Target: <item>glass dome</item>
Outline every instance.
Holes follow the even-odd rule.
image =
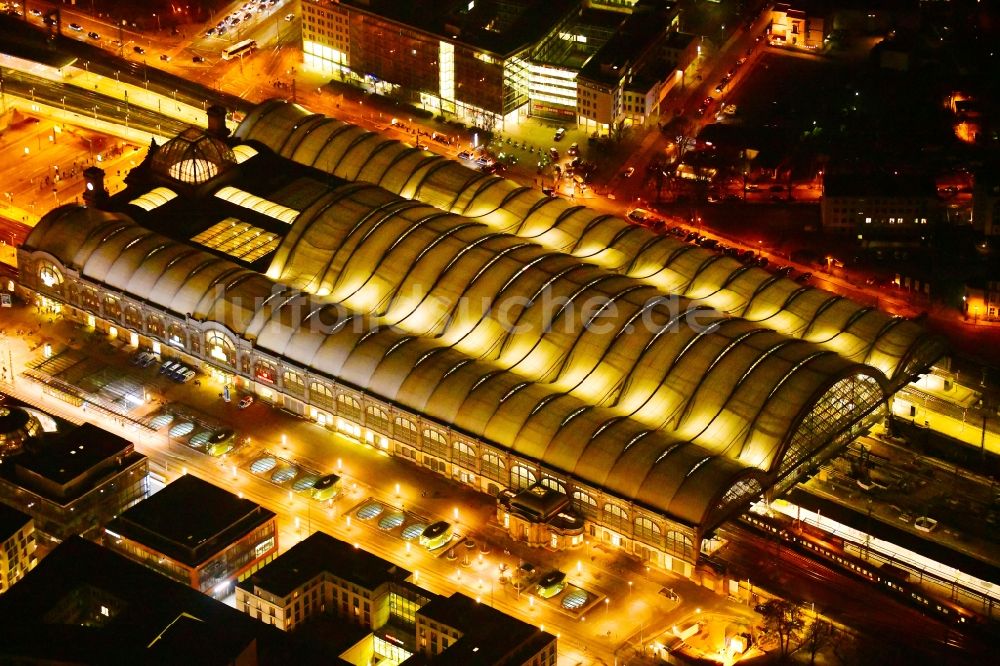
[[[40,433],[42,429],[38,419],[27,411],[18,407],[13,407],[0,406],[0,458],[20,453],[24,442]]]
[[[190,126],[158,149],[152,158],[152,169],[157,173],[183,183],[196,185],[206,182],[236,163],[236,157],[228,145],[219,138],[207,134],[205,130]]]

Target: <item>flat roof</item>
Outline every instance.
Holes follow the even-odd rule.
[[[215,600],[94,543],[75,536],[59,545],[16,585],[0,597],[0,615],[6,619],[0,625],[0,660],[19,657],[64,660],[68,663],[207,664],[233,663],[257,642],[257,648],[281,646],[286,641],[281,632]]]
[[[238,583],[239,587],[252,591],[254,586],[280,597],[286,596],[301,585],[323,573],[329,573],[371,591],[384,583],[406,580],[411,573],[371,553],[321,532],[315,532],[245,580]]]
[[[16,466],[63,486],[109,459],[129,453],[134,449],[132,443],[120,436],[89,423],[85,423],[76,428],[55,437],[46,438],[37,448],[16,458]]]
[[[30,516],[14,508],[0,502],[0,540],[6,540],[21,529],[31,520]]]
[[[183,475],[160,491],[132,507],[108,524],[107,530],[144,545],[188,566],[196,567],[216,554],[230,544],[275,516],[273,512],[250,500],[241,498],[219,487],[191,475]]]
[[[607,84],[613,84],[621,78],[626,67],[633,63],[646,48],[666,30],[669,13],[674,7],[673,3],[666,2],[662,3],[651,2],[644,4],[640,2],[633,8],[633,12],[611,39],[606,42],[587,62],[581,70],[580,77]]]
[[[464,44],[499,55],[511,54],[537,42],[564,17],[579,6],[579,0],[480,0],[474,4],[467,0],[408,0],[404,2],[397,0],[342,0],[339,4],[348,6],[353,11],[361,11],[430,33],[443,39]]]
[[[494,663],[493,659],[515,652],[521,653],[528,645],[536,645],[536,650],[555,637],[532,625],[517,619],[485,604],[480,603],[461,593],[457,592],[448,597],[437,597],[418,610],[416,614],[429,620],[445,624],[460,631],[463,635],[456,643],[434,659],[435,664],[466,664]],[[520,663],[513,660],[509,663]]]
[[[936,197],[936,188],[933,178],[926,174],[899,174],[882,172],[870,173],[832,173],[828,172],[824,175],[823,184],[824,196],[890,197]]]

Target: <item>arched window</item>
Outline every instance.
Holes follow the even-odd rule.
[[[627,511],[615,504],[609,503],[605,503],[603,507],[602,516],[602,521],[606,526],[619,532],[625,532],[629,525],[630,520]]]
[[[662,538],[662,532],[660,527],[651,518],[641,515],[636,517],[635,522],[635,537],[653,545],[660,545]]]
[[[96,313],[99,309],[100,305],[100,300],[96,291],[91,288],[83,288],[82,293],[82,303],[84,307]]]
[[[311,404],[329,410],[333,410],[335,405],[335,395],[331,387],[323,383],[312,381],[309,390]]]
[[[498,455],[492,452],[485,452],[482,457],[481,475],[489,479],[506,484],[507,479],[505,463]]]
[[[277,369],[269,362],[259,358],[254,365],[254,375],[257,380],[271,384],[275,384],[277,380]]]
[[[147,320],[147,332],[151,335],[162,339],[164,336],[164,331],[162,319],[156,315],[151,315]]]
[[[103,310],[105,317],[115,320],[120,320],[121,314],[121,304],[117,299],[111,296],[104,296]]]
[[[477,454],[475,448],[471,445],[462,441],[455,441],[453,445],[453,456],[452,461],[470,471],[476,471],[476,466]]]
[[[176,347],[183,348],[187,348],[187,333],[183,326],[177,323],[171,323],[167,330],[167,338],[168,343]]]
[[[304,381],[301,375],[291,370],[285,370],[282,375],[282,382],[284,391],[293,395],[301,396],[305,396],[305,386]]]
[[[214,360],[231,367],[235,367],[236,363],[236,351],[235,346],[228,336],[218,331],[208,331],[205,337],[205,344],[208,355]]]
[[[686,561],[693,561],[694,557],[693,541],[686,535],[680,532],[674,531],[667,531],[664,546],[666,551],[671,554],[683,557]]]
[[[375,406],[368,406],[366,409],[366,426],[371,429],[376,430],[384,434],[391,434],[390,423],[387,413],[380,408]]]
[[[417,441],[417,429],[414,423],[402,417],[395,417],[393,433],[394,438],[403,443],[412,445],[416,445]]]
[[[588,494],[579,490],[575,490],[572,496],[572,505],[578,512],[589,518],[595,518],[598,513],[598,504],[596,500]]]
[[[544,476],[541,481],[541,485],[545,487],[556,491],[567,495],[565,485],[552,477]]]
[[[129,304],[125,309],[124,314],[124,320],[127,327],[138,332],[143,331],[143,324],[142,315],[138,308]]]
[[[362,415],[360,402],[354,397],[348,394],[339,394],[337,397],[337,415],[353,421],[360,424]]]
[[[528,487],[534,484],[538,480],[533,470],[522,464],[517,464],[512,467],[510,473],[510,487],[516,490],[520,490]]]
[[[449,447],[446,437],[441,433],[435,430],[427,428],[423,430],[422,451],[441,458],[448,459]]]
[[[39,279],[44,286],[53,291],[59,292],[63,281],[63,277],[60,270],[52,263],[45,261],[40,261],[38,268],[38,275]]]

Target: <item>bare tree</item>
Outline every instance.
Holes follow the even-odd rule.
[[[791,645],[799,636],[804,624],[802,616],[802,609],[795,603],[780,599],[773,599],[764,603],[760,610],[764,620],[764,625],[766,629],[776,634],[779,641],[779,652],[782,660],[786,659],[789,654]]]
[[[820,651],[833,644],[837,639],[839,631],[831,623],[816,617],[804,630],[803,647],[809,652],[811,666],[815,664],[816,654]]]

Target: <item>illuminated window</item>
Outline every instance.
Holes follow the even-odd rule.
[[[229,337],[217,331],[209,331],[206,335],[206,347],[210,357],[231,367],[235,367],[236,363],[236,349]]]
[[[63,280],[61,273],[54,265],[48,262],[41,262],[39,266],[38,273],[39,278],[43,285],[51,289],[56,288],[62,284]]]
[[[352,396],[347,394],[341,394],[337,396],[337,411],[338,415],[351,420],[357,423],[361,422],[361,406],[358,400]]]
[[[510,486],[516,490],[520,490],[528,487],[534,484],[537,480],[535,473],[529,468],[520,464],[512,466],[510,473]]]

